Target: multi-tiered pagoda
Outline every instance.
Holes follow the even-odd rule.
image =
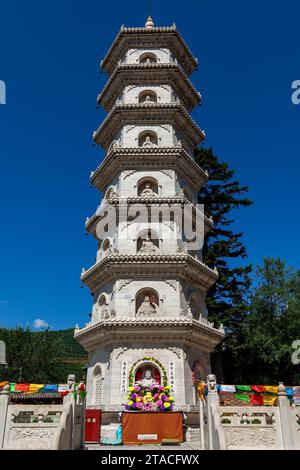
[[[122,409],[128,385],[142,379],[147,371],[148,378],[170,383],[177,408],[192,412],[198,403],[194,380],[205,379],[210,370],[210,353],[224,337],[223,329],[217,329],[207,320],[206,292],[217,280],[217,272],[209,268],[202,262],[201,243],[191,243],[192,236],[185,234],[196,227],[196,238],[203,239],[203,235],[212,227],[212,221],[206,217],[197,205],[197,193],[208,180],[208,175],[193,160],[193,150],[204,138],[204,134],[189,114],[202,99],[188,78],[197,66],[197,62],[174,25],[170,27],[155,27],[150,16],[143,28],[122,27],[100,66],[110,78],[96,101],[109,113],[93,136],[94,142],[107,152],[103,161],[91,175],[91,182],[103,195],[101,204],[93,216],[86,220],[86,229],[98,239],[97,262],[87,270],[83,270],[81,280],[91,291],[94,301],[91,320],[84,328],[75,330],[75,338],[90,353],[87,377],[87,405],[92,408],[100,407],[109,417],[106,422],[113,421],[113,415]]]

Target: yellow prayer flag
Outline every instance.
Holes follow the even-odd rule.
[[[28,393],[36,393],[41,389],[42,389],[44,385],[42,384],[30,384],[29,388]]]
[[[276,394],[277,394],[278,390],[278,387],[276,386],[264,386],[265,393],[266,392]]]
[[[198,394],[198,398],[202,400],[204,399],[204,392],[206,385],[206,383],[204,382],[200,382],[197,387]]]
[[[8,381],[4,381],[0,382],[0,388],[1,388],[8,384]]]
[[[277,397],[275,396],[263,396],[263,404],[267,406],[274,406],[276,405]]]

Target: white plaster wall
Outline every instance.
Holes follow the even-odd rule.
[[[122,172],[120,176],[119,187],[119,192],[122,197],[137,197],[138,193],[138,186],[139,182],[143,179],[152,178],[157,181],[158,185],[158,195],[164,197],[168,197],[176,195],[175,172],[170,170],[166,172],[162,171],[154,171],[148,170],[142,171]]]
[[[147,90],[155,92],[157,96],[157,103],[170,103],[174,101],[174,94],[171,86],[167,85],[163,85],[159,86],[158,85],[148,86],[142,86],[133,85],[125,87],[123,98],[123,102],[127,104],[133,104],[131,103],[138,104],[139,102],[139,97],[140,93]]]
[[[153,317],[177,317],[180,312],[180,303],[179,282],[170,278],[172,286],[165,281],[161,280],[145,279],[139,279],[131,280],[129,279],[117,281],[115,291],[113,304],[116,312],[117,317],[132,318],[136,317],[136,303],[135,301],[137,293],[142,289],[146,288],[153,289],[158,293],[159,301],[159,313],[154,315]]]
[[[153,48],[148,48],[144,49],[140,48],[141,49],[129,49],[126,54],[124,58],[124,63],[131,64],[135,64],[139,63],[139,59],[141,55],[147,52],[153,53],[156,55],[157,59],[157,63],[172,63],[172,58],[169,49],[165,48],[159,48],[161,49]]]
[[[148,130],[156,133],[158,137],[158,147],[174,147],[174,134],[173,127],[169,124],[162,124],[160,125],[151,125],[147,126],[137,125],[127,125],[123,126],[121,134],[121,141],[120,143],[122,147],[130,148],[134,147],[138,147],[138,138],[140,133]]]

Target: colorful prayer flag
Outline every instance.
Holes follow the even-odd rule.
[[[278,390],[278,387],[276,386],[264,386],[265,392],[270,393],[277,394]]]
[[[264,391],[264,386],[260,385],[252,385],[250,386],[252,391],[259,393],[263,393]]]
[[[256,406],[262,406],[263,404],[263,395],[257,395],[253,394],[251,395],[250,396],[250,401],[251,405]]]
[[[251,387],[248,385],[236,385],[236,389],[239,391],[251,391]]]
[[[238,399],[249,403],[250,401],[250,397],[248,395],[236,394],[235,393],[235,397]]]
[[[277,396],[265,395],[263,397],[263,405],[268,406],[275,406],[277,401]]]

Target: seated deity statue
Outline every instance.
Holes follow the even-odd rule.
[[[109,318],[109,311],[107,306],[105,305],[101,307],[100,312],[100,319],[104,319],[104,320]]]
[[[142,145],[142,147],[157,147],[157,145],[151,141],[149,134],[148,136],[146,136],[145,140]]]
[[[152,374],[151,369],[146,369],[146,370],[141,380],[137,382],[137,384],[145,388],[146,388],[150,389],[151,385],[156,384],[156,380],[153,378]]]
[[[143,239],[142,245],[139,251],[141,253],[145,253],[154,254],[159,252],[158,248],[152,241],[148,236],[144,241]]]
[[[157,195],[152,189],[150,183],[146,183],[141,193],[141,196],[157,196]]]
[[[142,303],[137,312],[139,316],[150,316],[154,314],[158,313],[159,308],[157,304],[151,300],[150,301],[150,297],[147,295],[146,295],[143,302]]]
[[[146,95],[144,101],[146,103],[150,103],[154,102],[153,98],[149,95]]]

